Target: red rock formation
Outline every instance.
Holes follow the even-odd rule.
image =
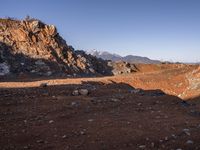
[[[72,47],[67,45],[65,41],[59,34],[55,26],[53,25],[47,25],[40,21],[35,19],[22,20],[22,21],[10,19],[0,19],[0,53],[2,58],[4,58],[4,62],[10,66],[12,72],[24,73],[22,67],[30,73],[38,73],[38,71],[41,76],[44,73],[49,72],[49,74],[60,71],[65,73],[69,75],[80,74],[88,75],[92,74],[95,75],[108,73],[108,68],[106,62],[98,59],[90,55],[87,55],[83,53],[76,54]],[[28,60],[21,57],[20,58],[16,57],[19,55],[22,56],[22,54],[25,58],[29,58],[32,60]],[[32,63],[39,60],[43,62],[42,64],[40,63]],[[100,65],[101,70],[97,69]],[[11,61],[15,62],[13,65]],[[9,57],[7,53],[10,53]],[[53,64],[55,65],[50,65],[49,63]],[[28,63],[31,66],[27,66]]]

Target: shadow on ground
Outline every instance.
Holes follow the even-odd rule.
[[[127,84],[114,82],[107,84],[100,82],[84,82],[81,84],[57,85],[53,86],[26,88],[0,89],[0,145],[2,149],[70,149],[74,150],[79,149],[92,149],[140,149],[145,147],[147,149],[175,149],[179,148],[186,149],[200,149],[199,141],[200,139],[199,121],[200,117],[198,113],[200,98],[196,98],[195,101],[190,101],[185,106],[180,98],[166,94],[159,90],[152,90],[148,91],[142,90],[138,90]],[[85,89],[89,90],[89,94],[84,96],[83,95],[73,96],[72,92],[77,89]],[[188,140],[192,141],[192,144],[187,144]]]

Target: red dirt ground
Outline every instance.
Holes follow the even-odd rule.
[[[136,73],[110,77],[66,79],[24,79],[20,81],[0,81],[0,149],[10,150],[33,149],[52,150],[50,149],[67,150],[108,150],[115,149],[128,150],[143,149],[152,150],[164,149],[175,150],[179,149],[186,150],[200,149],[200,109],[199,66],[183,65],[167,65],[137,65],[140,72]],[[88,89],[90,94],[86,96],[72,96],[73,90],[81,88]],[[47,83],[48,87],[40,87],[40,83]],[[140,88],[144,90],[138,92],[133,88]],[[184,104],[181,99],[191,100]],[[161,93],[162,89],[166,94]]]

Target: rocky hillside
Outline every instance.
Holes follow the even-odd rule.
[[[0,76],[8,74],[11,75],[22,75],[26,74],[45,75],[49,76],[55,74],[68,75],[110,75],[112,68],[107,65],[107,62],[97,58],[90,55],[86,55],[83,51],[75,51],[72,47],[67,45],[65,41],[59,34],[55,26],[53,25],[48,25],[36,19],[14,20],[16,19],[0,19]]]

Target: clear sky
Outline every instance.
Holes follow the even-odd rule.
[[[200,0],[0,0],[0,17],[13,17],[21,19],[28,15],[39,19],[48,24],[53,24],[57,26],[59,32],[67,42],[76,49],[80,49],[89,50],[94,49],[124,55],[130,54],[151,57],[149,58],[156,59],[178,61],[193,62],[200,61]]]

